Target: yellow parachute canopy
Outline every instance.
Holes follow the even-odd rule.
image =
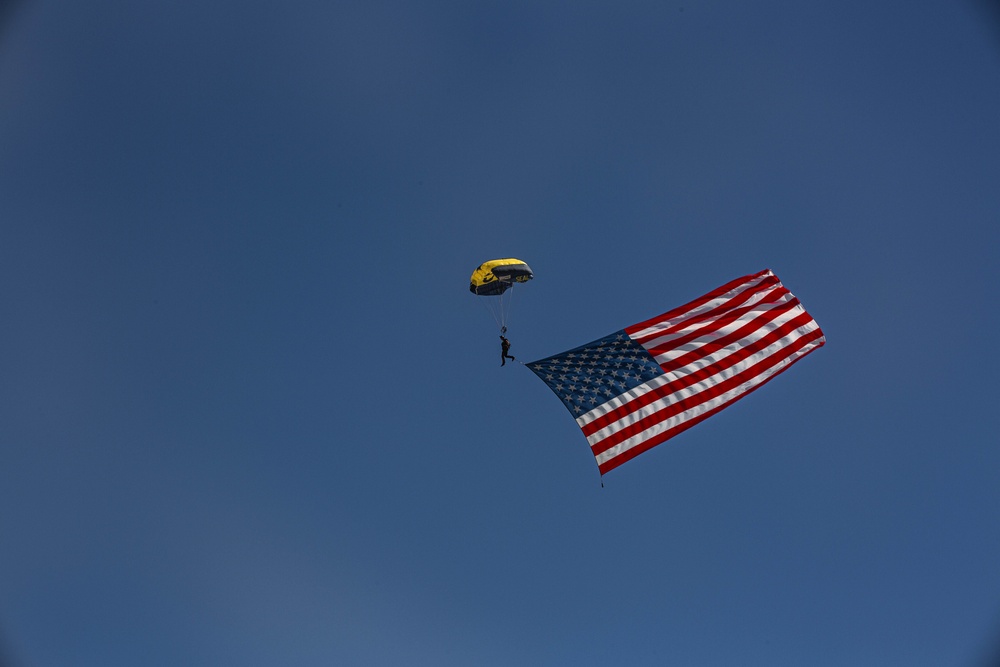
[[[529,266],[519,258],[505,258],[491,260],[483,263],[473,273],[470,280],[470,291],[477,296],[495,297],[476,300],[485,305],[496,321],[501,333],[505,333],[513,292],[512,287],[517,283],[525,283],[533,278],[533,274]]]
[[[533,274],[529,266],[521,260],[514,258],[504,258],[491,260],[483,263],[473,272],[470,281],[470,291],[479,296],[497,296],[503,294],[516,282],[523,283],[532,279]]]

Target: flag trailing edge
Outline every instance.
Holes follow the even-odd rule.
[[[560,398],[587,438],[602,475],[713,415],[759,387],[826,342],[820,326],[769,269],[730,282],[682,306],[566,352],[526,364]]]

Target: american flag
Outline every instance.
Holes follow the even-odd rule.
[[[826,342],[820,327],[771,270],[764,270],[732,281],[683,306],[571,350],[526,365],[552,389],[570,411],[589,442],[602,475],[707,418],[756,389]]]

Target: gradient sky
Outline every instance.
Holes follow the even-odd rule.
[[[19,667],[281,665],[986,665],[1000,650],[1000,412],[997,293],[1000,274],[1000,22],[988,2],[934,0],[704,2],[403,1],[168,2],[24,0],[0,12],[0,661]],[[469,273],[483,260],[510,255],[527,260],[537,277],[517,293],[510,328],[513,353],[529,361],[565,350],[670,309],[738,276],[771,267],[823,327],[829,343],[744,401],[600,478],[585,440],[557,398],[523,366],[499,368],[496,325],[467,289]]]

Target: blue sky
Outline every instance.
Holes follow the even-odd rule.
[[[1000,650],[1000,471],[996,289],[1000,276],[1000,23],[987,2],[495,2],[77,3],[25,0],[0,13],[0,343],[0,657],[12,665],[387,665],[980,665]],[[481,261],[509,255],[527,260],[537,277],[517,293],[509,329],[515,355],[527,360],[551,355],[660,313],[741,275],[771,267],[823,327],[829,343],[756,394],[600,479],[585,440],[554,394],[522,366],[499,368],[495,324],[467,290],[468,276]]]

